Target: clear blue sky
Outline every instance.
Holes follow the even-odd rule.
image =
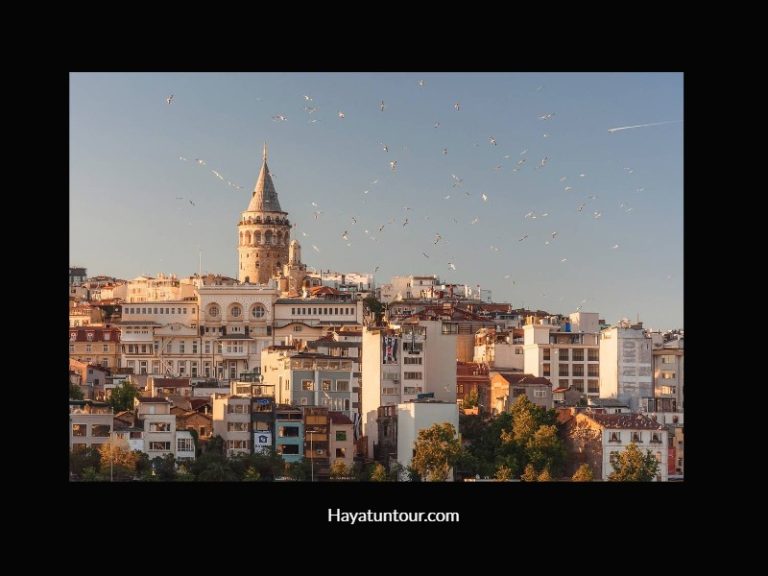
[[[639,314],[646,326],[663,329],[683,326],[683,74],[669,73],[89,73],[70,76],[70,264],[87,267],[89,275],[103,274],[126,278],[163,272],[186,276],[198,270],[198,251],[202,250],[203,270],[237,276],[236,222],[248,203],[260,167],[263,142],[269,143],[269,163],[281,204],[296,227],[291,235],[302,243],[304,261],[311,267],[350,272],[376,272],[377,284],[397,274],[438,274],[442,280],[491,288],[495,300],[554,312],[593,311],[610,323]],[[667,121],[675,123],[609,132],[612,128]],[[239,190],[213,175],[212,169],[243,189]]]

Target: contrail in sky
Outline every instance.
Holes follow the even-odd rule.
[[[674,123],[679,123],[684,121],[681,120],[679,121],[670,121],[650,123],[644,124],[627,126],[619,127],[608,129],[608,133],[613,133],[618,131],[630,129],[646,127],[655,126]]]

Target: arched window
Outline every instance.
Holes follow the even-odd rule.
[[[243,232],[240,232],[239,235],[239,244],[243,246],[244,236]]]
[[[272,222],[272,217],[270,216],[266,216],[264,222],[267,224],[271,224]]]
[[[282,233],[278,231],[276,234],[276,239],[275,243],[278,245],[282,245],[283,241]]]
[[[238,318],[240,317],[242,313],[242,309],[239,304],[233,304],[230,308],[230,316],[234,318]]]
[[[271,245],[273,240],[273,234],[271,230],[267,230],[264,235],[264,243],[267,245]]]
[[[251,243],[251,232],[249,231],[248,230],[245,234],[245,243],[246,245],[250,245]]]
[[[251,316],[256,319],[263,318],[266,312],[265,307],[261,304],[255,304],[251,309]]]
[[[255,221],[257,224],[261,224],[261,218],[260,216],[256,216]]]
[[[257,245],[261,244],[261,234],[259,231],[255,231],[253,235],[253,245]]]
[[[214,318],[218,317],[220,313],[220,309],[218,305],[214,303],[208,306],[208,315]]]

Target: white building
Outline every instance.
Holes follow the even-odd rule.
[[[598,423],[602,430],[602,480],[608,480],[609,475],[614,470],[611,462],[632,443],[636,444],[643,454],[649,449],[659,463],[656,480],[668,482],[668,433],[664,425],[658,423],[645,416],[637,414],[591,414],[588,416]]]
[[[570,315],[568,320],[561,323],[555,318],[538,319],[530,316],[524,328],[524,372],[537,376],[549,378],[553,385],[553,389],[571,387],[589,397],[598,397],[600,393],[600,371],[598,333],[598,313],[577,312]]]
[[[421,430],[425,430],[436,424],[451,423],[458,434],[459,427],[459,415],[458,406],[455,402],[415,401],[397,404],[397,461],[404,467],[410,466],[415,450],[415,443]],[[453,470],[450,471],[449,480],[453,480]]]
[[[456,404],[456,333],[448,330],[451,325],[438,321],[420,321],[387,328],[367,328],[363,331],[362,414],[363,434],[368,437],[368,453],[373,455],[374,443],[378,443],[377,410],[379,406],[398,404],[416,399],[421,393],[434,393],[434,399]]]
[[[628,404],[634,412],[640,409],[641,398],[653,397],[653,385],[651,340],[644,332],[641,324],[633,326],[624,321],[620,325],[607,328],[600,333],[600,398],[615,398]]]
[[[120,285],[111,288],[111,297],[121,299],[126,303],[173,301],[193,299],[195,295],[195,287],[192,279],[185,279],[179,280],[174,274],[166,275],[160,272],[156,277],[140,276]],[[101,298],[105,298],[104,293]]]

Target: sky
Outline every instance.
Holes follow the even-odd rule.
[[[302,261],[313,269],[374,273],[378,285],[396,275],[437,274],[443,282],[468,284],[491,290],[494,301],[557,313],[596,312],[610,324],[625,318],[659,329],[683,328],[683,74],[677,73],[413,73],[74,73],[70,75],[70,265],[86,267],[90,276],[102,274],[126,279],[162,272],[186,277],[199,270],[237,277],[237,221],[247,206],[260,169],[264,142],[268,142],[269,164],[281,206],[294,226],[291,236],[302,244]]]

